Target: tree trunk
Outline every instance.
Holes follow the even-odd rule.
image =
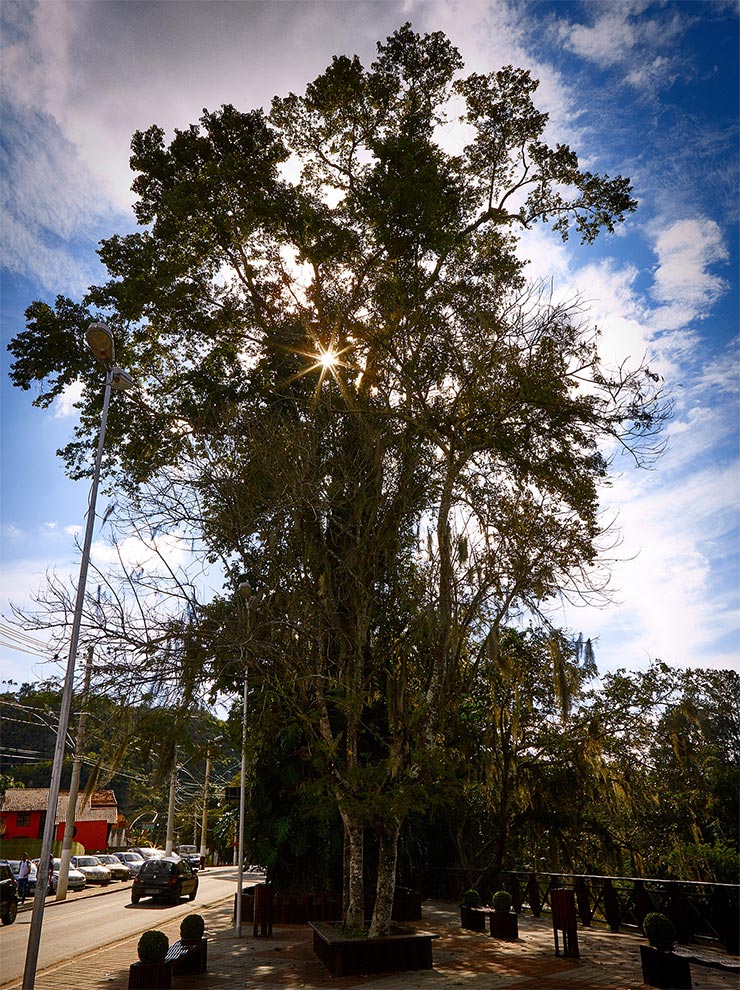
[[[362,928],[364,924],[364,888],[363,877],[364,855],[364,829],[362,824],[345,810],[341,812],[345,830],[345,846],[347,850],[346,878],[345,885],[343,907],[345,925],[352,928]]]
[[[398,841],[401,821],[392,818],[388,822],[376,827],[379,843],[378,870],[375,905],[369,935],[371,937],[389,935],[391,930],[391,919],[395,889]]]

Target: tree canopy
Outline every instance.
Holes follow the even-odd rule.
[[[547,118],[533,103],[537,82],[522,68],[463,76],[461,56],[441,32],[419,36],[407,23],[381,44],[371,67],[341,55],[302,94],[274,98],[270,114],[224,106],[168,140],[158,125],[133,135],[131,162],[140,232],[103,241],[99,253],[111,278],[78,304],[64,298],[28,307],[28,327],[11,342],[13,384],[41,387],[35,403],[46,406],[78,377],[84,385],[77,437],[62,453],[72,477],[86,474],[100,403],[98,379],[81,345],[81,328],[103,315],[115,331],[120,359],[141,386],[136,400],[110,409],[107,470],[151,529],[196,532],[212,562],[221,561],[228,579],[222,596],[204,609],[191,646],[208,678],[237,677],[235,655],[291,707],[332,784],[347,836],[346,917],[355,924],[363,916],[362,837],[369,827],[378,837],[378,882],[373,932],[388,932],[400,824],[411,811],[428,805],[449,771],[443,751],[448,723],[481,664],[498,661],[504,624],[541,614],[542,603],[559,594],[592,594],[603,589],[598,557],[604,536],[598,497],[615,449],[650,458],[664,413],[658,377],[642,366],[607,369],[598,358],[598,337],[575,305],[555,305],[545,288],[528,285],[516,247],[518,232],[540,222],[587,242],[614,229],[636,206],[628,179],[583,171],[572,149],[545,141]],[[257,593],[252,609],[238,611],[233,585],[249,573]],[[454,121],[464,138],[451,150],[447,132]],[[242,645],[226,662],[223,636]]]

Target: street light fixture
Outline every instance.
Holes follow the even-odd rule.
[[[75,663],[78,646],[90,553],[95,519],[95,512],[111,390],[127,390],[133,383],[129,374],[114,364],[115,352],[113,334],[104,323],[94,322],[88,328],[86,334],[87,343],[95,358],[106,366],[105,388],[97,448],[90,494],[67,664],[55,745],[48,799],[26,955],[22,989],[34,990],[45,902],[48,885],[51,879],[49,865],[56,824],[61,776],[73,689]]]

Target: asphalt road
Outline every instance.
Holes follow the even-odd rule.
[[[207,868],[199,874],[199,889],[195,900],[182,899],[178,906],[153,901],[148,897],[135,906],[130,903],[130,883],[119,883],[96,890],[93,895],[73,895],[67,901],[57,902],[50,896],[45,907],[37,971],[145,930],[158,927],[160,922],[189,914],[233,896],[236,889],[236,867]],[[14,925],[0,927],[0,986],[19,980],[23,975],[31,917],[31,910],[21,910]],[[244,873],[245,882],[253,882],[262,879],[261,875]]]

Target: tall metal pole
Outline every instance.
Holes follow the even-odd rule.
[[[207,850],[207,830],[208,808],[208,786],[210,771],[210,747],[211,743],[209,739],[207,745],[204,784],[203,803],[201,829],[201,836],[200,855],[204,866]]]
[[[56,896],[57,901],[66,900],[69,866],[71,858],[72,844],[76,818],[76,812],[82,761],[82,752],[87,714],[85,707],[87,703],[91,677],[92,663],[94,649],[91,643],[88,649],[83,692],[83,706],[79,716],[68,802]]]
[[[241,936],[242,922],[242,895],[244,860],[244,836],[246,793],[246,750],[248,706],[248,667],[245,667],[243,698],[243,714],[241,758],[238,852],[237,889],[235,920],[235,931],[237,936]]]
[[[95,518],[95,511],[107,420],[114,372],[114,368],[109,368],[106,374],[104,396],[99,436],[90,495],[67,665],[52,767],[46,816],[40,854],[35,894],[29,931],[22,988],[26,990],[34,990],[45,902],[49,879],[49,863],[56,826],[58,799],[72,696],[75,664],[81,625],[87,575]]]
[[[172,853],[174,842],[174,826],[175,806],[177,771],[177,747],[175,747],[170,778],[167,827],[165,849],[165,855],[169,857]]]

